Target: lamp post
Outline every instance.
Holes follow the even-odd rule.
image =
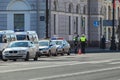
[[[115,19],[114,15],[115,5],[115,0],[112,0],[113,10],[113,18],[112,24],[113,22],[112,26],[113,24],[112,28],[112,32],[111,43],[110,50],[116,50],[115,35],[115,27],[114,29],[115,24],[114,26],[115,21],[114,18]]]
[[[48,38],[48,26],[49,20],[48,19],[49,15],[48,4],[48,0],[46,0],[46,38]]]

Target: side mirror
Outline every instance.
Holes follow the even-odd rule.
[[[63,46],[65,46],[65,43],[63,43]]]
[[[53,44],[48,45],[51,46],[53,46]]]

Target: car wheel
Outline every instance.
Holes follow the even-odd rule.
[[[61,56],[64,56],[64,48],[63,51],[62,50]]]
[[[13,61],[18,61],[15,59],[13,59]]]
[[[1,59],[4,61],[9,61],[6,59]]]
[[[51,51],[49,51],[47,55],[47,57],[50,57],[51,55]]]
[[[70,52],[68,52],[67,55],[70,55]]]
[[[56,52],[55,51],[54,56],[58,56],[57,49]]]
[[[37,51],[34,59],[34,61],[36,61],[38,60],[38,53]]]
[[[70,48],[67,53],[67,55],[70,55]]]
[[[25,61],[29,61],[29,53],[27,53],[26,56]]]
[[[1,55],[2,62],[3,61],[9,61],[7,59],[3,59],[3,55]]]

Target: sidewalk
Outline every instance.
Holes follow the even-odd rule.
[[[88,47],[90,48],[86,48],[86,53],[101,53],[114,52],[120,52],[120,50],[111,50],[107,48],[106,49],[102,49],[98,47]]]
[[[120,52],[120,50],[111,50],[107,48],[106,49],[102,49],[98,47],[87,47],[86,49],[86,53],[103,53],[114,52],[112,53],[116,52]],[[72,48],[71,53],[74,53],[74,49],[73,50]]]

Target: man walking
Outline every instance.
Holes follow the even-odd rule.
[[[81,38],[80,36],[80,40],[81,52],[84,53],[85,53],[85,49],[87,40],[84,34],[82,34]]]

